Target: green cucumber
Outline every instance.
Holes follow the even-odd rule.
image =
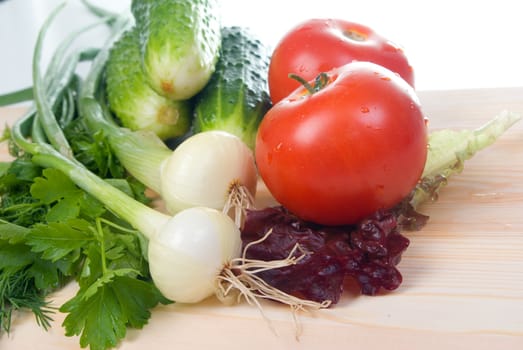
[[[137,28],[133,28],[123,34],[111,49],[107,63],[105,77],[108,103],[111,110],[118,118],[123,126],[133,130],[150,130],[163,140],[183,135],[189,130],[192,116],[189,101],[176,101],[168,99],[156,93],[148,84],[141,67],[141,60]]]
[[[238,136],[252,149],[254,148],[257,129],[264,115],[271,105],[267,84],[267,76],[269,60],[269,52],[255,36],[245,28],[239,27],[224,27],[222,31],[222,41],[220,57],[210,81],[200,94],[195,99],[195,103],[193,127],[195,133],[210,130],[223,130]]]
[[[218,58],[221,40],[220,31],[219,7],[216,0],[132,0],[131,10],[140,34],[140,43],[142,59],[142,66],[149,83],[156,92],[171,99],[180,100],[189,99],[200,91],[207,83],[214,70]]]

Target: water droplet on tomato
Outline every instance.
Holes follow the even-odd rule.
[[[366,41],[368,37],[367,34],[364,33],[360,31],[354,30],[356,29],[350,29],[345,31],[344,30],[343,34],[346,38],[357,42],[362,42]]]
[[[386,81],[391,81],[391,78],[387,76],[383,76],[379,79]]]
[[[366,106],[361,106],[360,109],[361,112],[364,113],[369,113],[370,111],[370,109]]]

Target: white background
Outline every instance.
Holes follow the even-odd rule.
[[[523,86],[523,17],[518,0],[473,1],[447,0],[430,1],[410,0],[318,0],[312,1],[300,0],[222,0],[222,18],[225,25],[233,24],[249,26],[269,46],[274,46],[282,35],[293,26],[303,20],[313,17],[342,18],[369,26],[404,48],[416,73],[416,86],[418,90],[432,90]],[[32,52],[37,32],[43,21],[53,7],[62,2],[58,0],[6,0],[0,3],[0,94],[29,86],[31,82],[31,66]],[[94,19],[78,0],[68,0],[66,9],[61,13],[46,42],[45,62],[56,42],[72,30],[90,22]],[[97,4],[119,12],[128,10],[130,0],[92,0]],[[80,44],[101,45],[105,32],[100,29],[85,37]]]

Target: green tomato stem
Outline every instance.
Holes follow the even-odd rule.
[[[300,76],[292,73],[291,72],[288,76],[293,79],[296,80],[308,91],[309,95],[313,95],[327,86],[329,82],[329,77],[327,73],[321,72],[323,73],[318,74],[314,81],[314,85],[311,85],[310,83]]]

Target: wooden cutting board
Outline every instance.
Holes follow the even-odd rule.
[[[156,308],[148,325],[143,330],[130,330],[119,348],[123,350],[140,349],[325,349],[523,349],[523,120],[509,130],[498,142],[467,162],[463,173],[454,177],[441,194],[438,202],[423,206],[422,211],[431,216],[428,225],[420,232],[408,233],[411,243],[399,266],[405,280],[398,290],[372,297],[358,295],[350,286],[341,302],[333,308],[299,316],[301,335],[297,340],[293,319],[288,309],[280,305],[264,304],[266,315],[270,320],[272,329],[255,308],[248,305],[224,306],[212,298],[198,305],[170,305]],[[523,114],[523,88],[419,92],[420,97],[432,129],[446,128],[477,127],[505,109]],[[31,314],[19,314],[14,321],[12,334],[0,336],[0,349],[18,350],[25,349],[52,350],[79,349],[79,339],[65,337],[61,324],[65,315],[56,314],[52,329],[47,332],[37,327]],[[54,305],[58,306],[73,295],[77,287],[73,284],[51,296]],[[0,109],[0,121],[13,120],[20,115],[22,109]],[[270,196],[262,189],[260,205],[272,203]]]

